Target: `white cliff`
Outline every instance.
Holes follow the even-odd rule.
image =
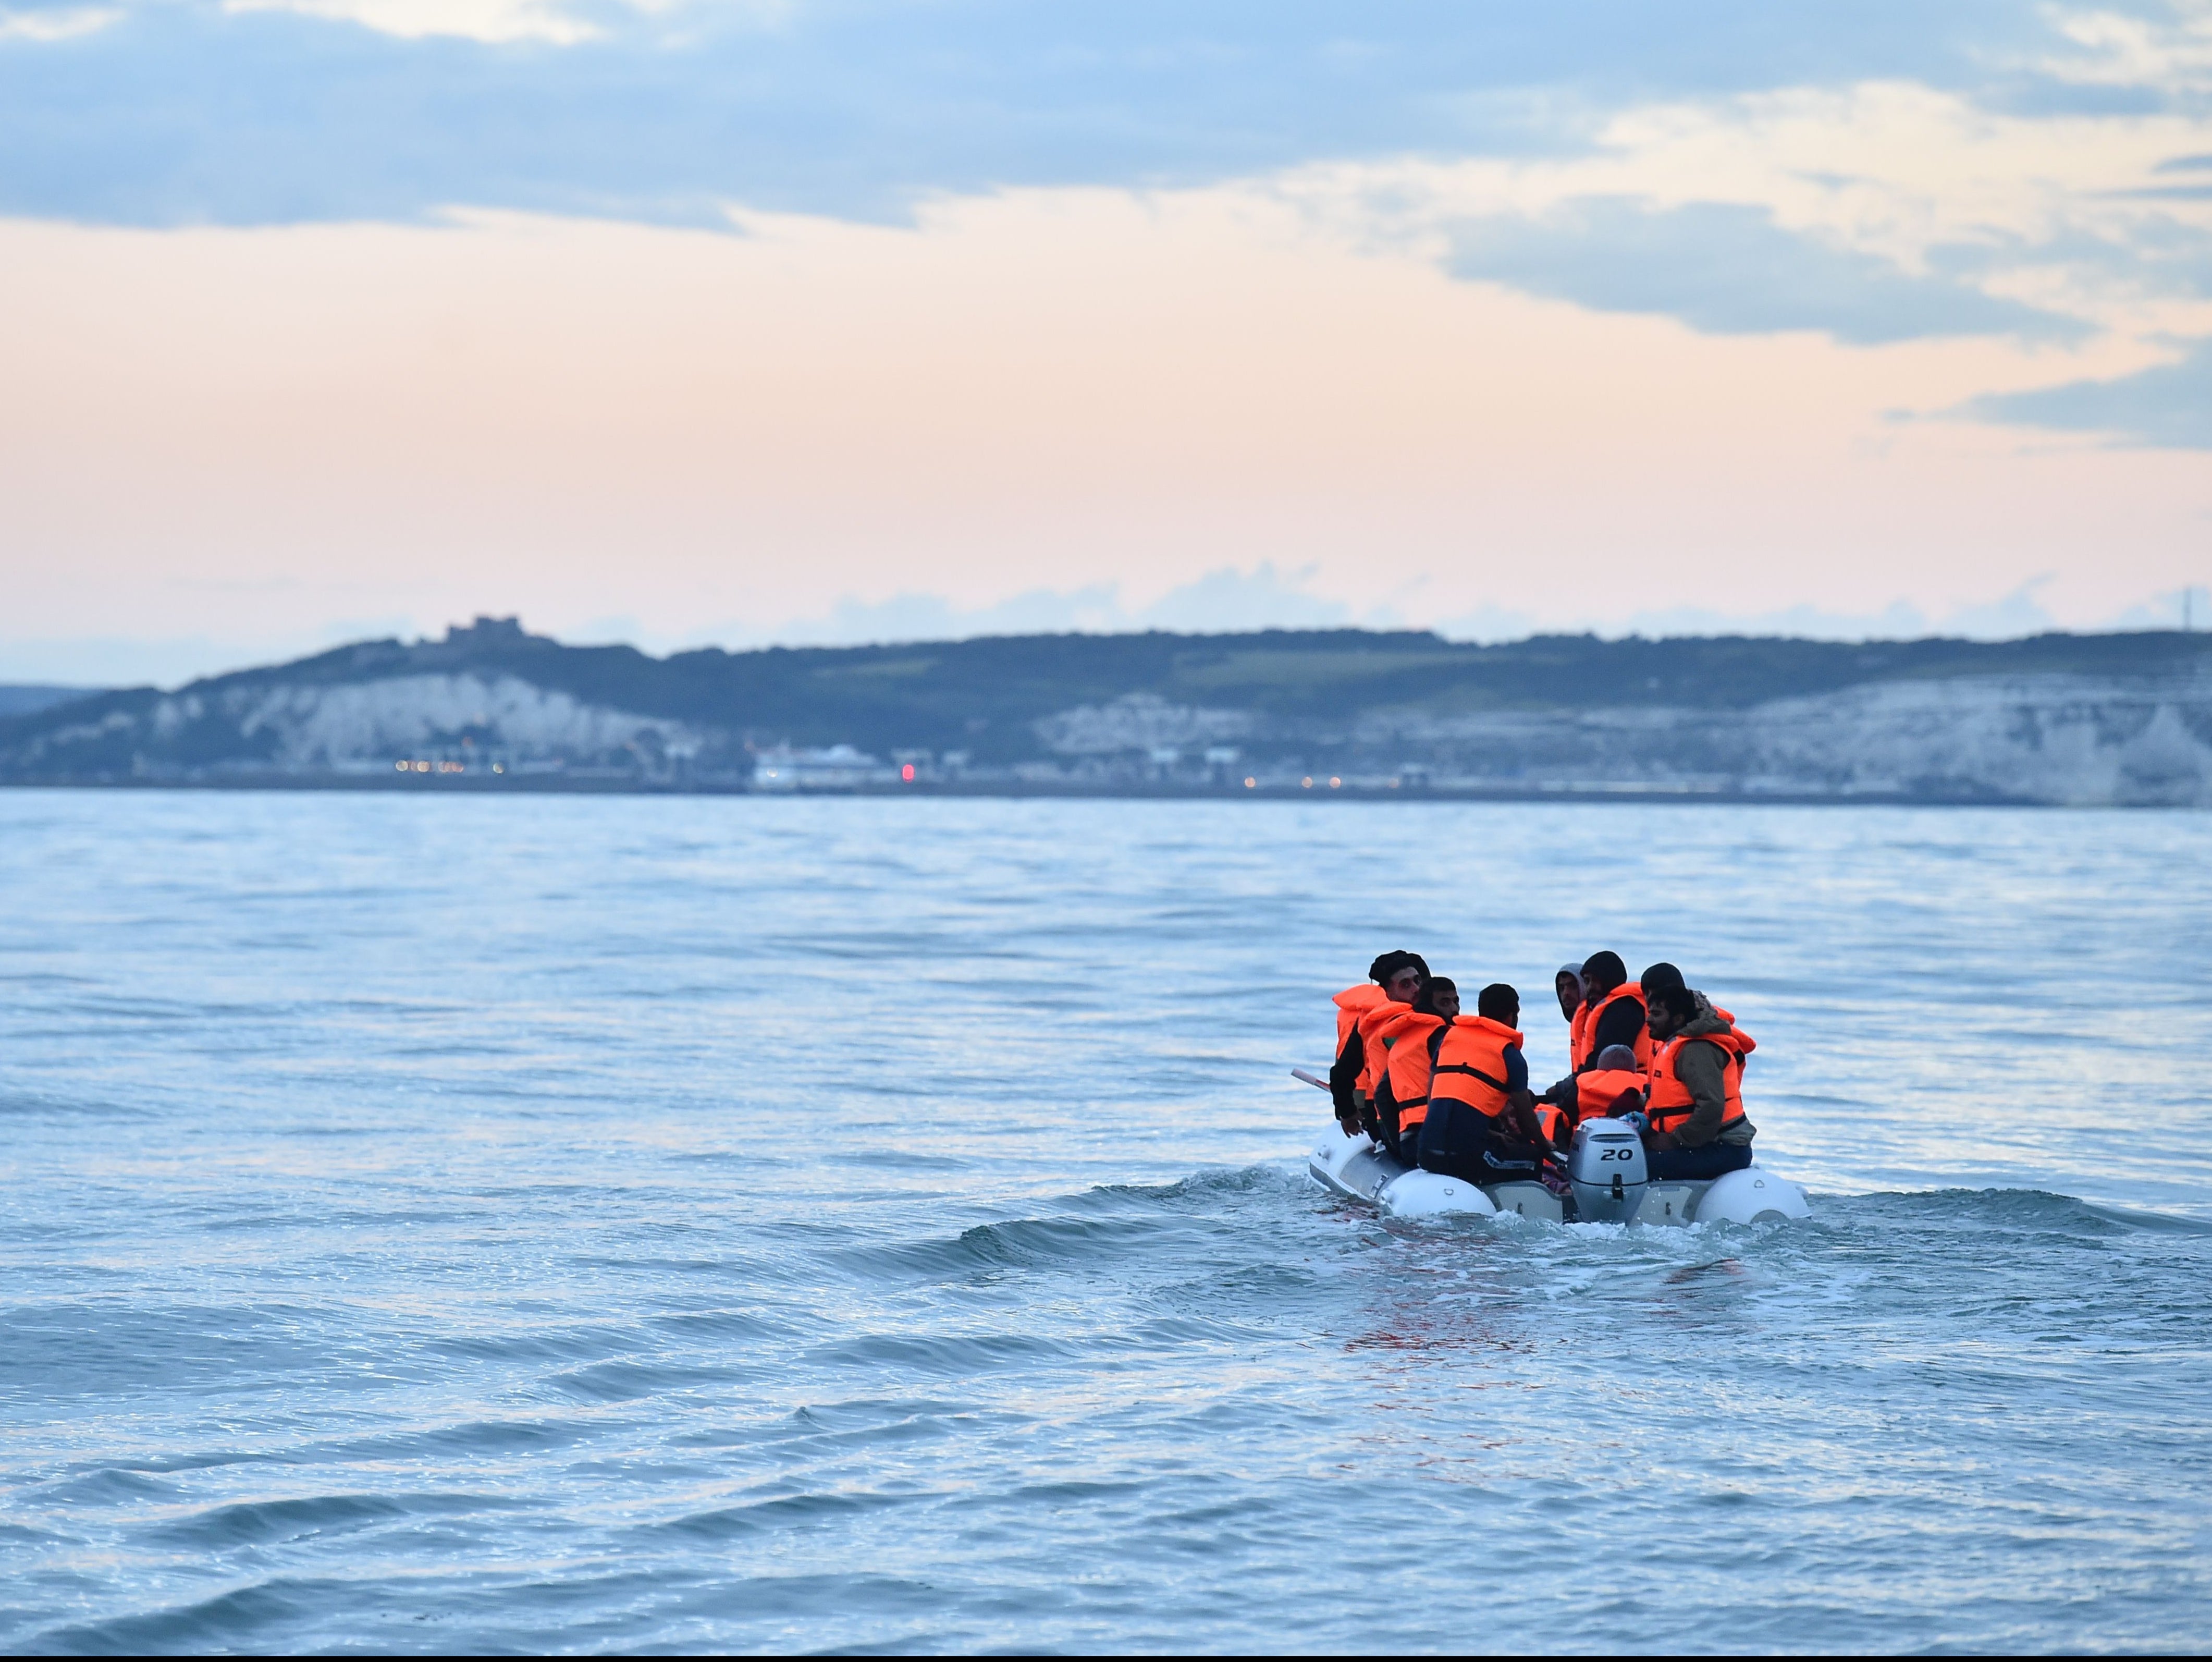
[[[2018,678],[1969,678],[1879,683],[1818,698],[1776,701],[1747,712],[1743,721],[1747,780],[1798,789],[1921,794],[1972,792],[2047,803],[2212,806],[2212,677],[2157,684],[2049,675]]]
[[[487,750],[500,750],[519,758],[579,759],[645,752],[662,756],[697,750],[702,736],[684,723],[586,703],[510,675],[422,673],[351,682],[251,683],[164,695],[142,713],[109,710],[93,721],[61,725],[42,736],[25,758],[35,767],[40,752],[64,756],[72,746],[100,740],[118,740],[159,753],[210,725],[237,734],[258,765],[300,770],[370,764],[453,746],[465,731]]]
[[[2002,800],[2065,805],[2212,805],[2212,676],[2142,680],[2057,674],[2020,677],[1958,677],[1877,682],[1826,695],[1771,701],[1739,710],[1670,708],[1441,715],[1374,711],[1356,725],[1354,741],[1376,758],[1410,753],[1437,779],[1551,787],[1612,783],[1746,794]]]
[[[1040,719],[1033,726],[1040,739],[1055,753],[1074,757],[1108,755],[1121,752],[1212,744],[1244,737],[1255,729],[1258,719],[1249,712],[1176,704],[1149,693],[1136,693],[1119,697],[1103,706],[1083,705]]]
[[[566,692],[545,689],[507,674],[489,679],[467,673],[419,675],[332,685],[291,685],[236,697],[231,714],[248,737],[266,732],[276,738],[276,761],[294,766],[381,759],[434,746],[468,728],[484,733],[488,742],[527,755],[594,755],[617,752],[643,740],[662,751],[696,746],[699,736],[679,722],[580,702]]]

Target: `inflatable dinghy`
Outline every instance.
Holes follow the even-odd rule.
[[[1675,1225],[1715,1221],[1749,1224],[1805,1219],[1810,1212],[1802,1188],[1753,1165],[1711,1180],[1652,1182],[1643,1144],[1635,1129],[1622,1120],[1597,1119],[1577,1127],[1568,1154],[1568,1194],[1561,1196],[1538,1180],[1510,1181],[1481,1185],[1405,1166],[1364,1135],[1347,1136],[1334,1121],[1310,1159],[1310,1173],[1328,1190],[1376,1205],[1387,1216],[1407,1218],[1511,1212],[1541,1221]]]

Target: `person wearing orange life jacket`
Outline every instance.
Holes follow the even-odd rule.
[[[1558,1106],[1566,1113],[1571,1125],[1595,1117],[1623,1116],[1644,1107],[1649,1080],[1637,1067],[1632,1050],[1616,1044],[1599,1052],[1589,1069],[1562,1081],[1554,1088]]]
[[[1570,962],[1555,972],[1554,989],[1563,1018],[1569,1025],[1571,1068],[1583,1027],[1588,1024],[1582,994],[1582,963]]]
[[[1362,1050],[1361,1068],[1354,1087],[1364,1104],[1363,1125],[1369,1136],[1380,1144],[1386,1141],[1386,1129],[1382,1111],[1387,1087],[1387,1068],[1396,1038],[1396,1022],[1415,1007],[1429,979],[1425,964],[1416,960],[1423,977],[1411,1003],[1393,1000],[1361,1013],[1355,1026],[1355,1034]]]
[[[1476,1017],[1461,1016],[1431,1033],[1430,1089],[1417,1150],[1422,1168],[1480,1184],[1534,1178],[1542,1171],[1543,1133],[1536,1120],[1517,1022],[1521,1008],[1517,994],[1511,986],[1495,983],[1479,994]]]
[[[1638,979],[1643,989],[1647,1007],[1663,988],[1684,988],[1686,984],[1681,971],[1673,964],[1664,961],[1648,966]],[[1745,1056],[1756,1048],[1755,1041],[1739,1029],[1735,1032]],[[1735,1019],[1732,1013],[1717,1005],[1711,1005],[1713,1014],[1733,1027]]]
[[[1383,1071],[1372,1097],[1381,1135],[1377,1140],[1407,1166],[1418,1164],[1419,1136],[1427,1112],[1433,1056],[1430,1040],[1461,1014],[1456,983],[1448,977],[1434,977],[1418,993],[1409,1011],[1391,1020],[1382,1034],[1389,1048]]]
[[[1662,961],[1648,966],[1637,981],[1648,1012],[1650,1001],[1662,988],[1680,987],[1686,984],[1681,971],[1672,963]]]
[[[1571,1055],[1571,1071],[1579,1073],[1589,1067],[1598,1052],[1617,1044],[1634,1050],[1639,1066],[1648,1066],[1654,1045],[1648,1030],[1644,988],[1627,980],[1625,965],[1617,953],[1603,950],[1587,958],[1583,967],[1583,1000],[1589,1014],[1583,1020],[1577,1043],[1580,1048]]]
[[[1583,1001],[1582,976],[1583,965],[1579,962],[1570,961],[1555,972],[1554,989],[1563,1018],[1568,1021],[1571,1031]]]
[[[1581,997],[1570,1019],[1570,1072],[1542,1093],[1540,1101],[1569,1105],[1575,1098],[1574,1077],[1592,1068],[1598,1053],[1617,1045],[1630,1049],[1638,1068],[1647,1068],[1654,1047],[1648,1030],[1643,987],[1626,980],[1625,965],[1615,953],[1602,951],[1591,955],[1581,966]],[[1567,1005],[1564,989],[1559,994],[1563,1008]],[[1671,965],[1654,967],[1672,972]]]
[[[1745,1115],[1741,1094],[1743,1060],[1753,1044],[1702,994],[1684,986],[1667,985],[1651,995],[1650,1025],[1660,1047],[1653,1060],[1646,1111],[1651,1129],[1646,1138],[1648,1166],[1653,1181],[1707,1179],[1750,1165],[1755,1129]]]
[[[1362,1018],[1394,1005],[1395,1014],[1411,1008],[1412,1000],[1428,979],[1428,967],[1419,955],[1401,950],[1382,953],[1370,964],[1370,983],[1350,988],[1334,996],[1337,1015],[1337,1058],[1329,1073],[1329,1088],[1335,1113],[1346,1135],[1354,1135],[1374,1121],[1368,1100],[1374,1081],[1368,1068],[1367,1043],[1358,1026]]]
[[[1382,986],[1371,982],[1347,989],[1334,996],[1337,1014],[1337,1048],[1328,1081],[1334,1111],[1345,1136],[1354,1136],[1361,1133],[1361,1103],[1356,1085],[1364,1056],[1357,1030],[1358,1017],[1389,1000],[1389,995]]]

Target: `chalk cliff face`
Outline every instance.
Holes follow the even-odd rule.
[[[1482,648],[1414,633],[1316,631],[1224,636],[1030,636],[908,646],[647,657],[626,647],[567,648],[501,619],[482,619],[436,642],[371,642],[180,688],[101,693],[0,718],[0,782],[330,781],[504,774],[720,788],[750,787],[760,755],[836,755],[839,745],[884,761],[865,769],[798,769],[797,788],[1003,781],[1008,787],[1208,790],[1341,786],[1550,794],[1613,791],[1764,797],[2212,806],[2212,638],[2179,634],[1850,643],[1732,638],[1650,642],[1554,636]]]
[[[1876,685],[1814,699],[1781,700],[1748,713],[1747,740],[1760,770],[1799,788],[1967,795],[2069,804],[2169,804],[2212,807],[2212,678],[2191,678],[2160,685],[2055,675],[2019,679],[1979,678]]]
[[[0,755],[16,772],[61,775],[96,768],[138,775],[200,766],[302,770],[392,766],[402,759],[480,753],[483,763],[652,764],[697,752],[702,739],[688,724],[592,704],[510,675],[451,674],[405,675],[356,683],[252,684],[185,691],[62,717]]]
[[[556,755],[584,758],[615,756],[641,745],[658,753],[697,748],[699,738],[682,723],[580,702],[567,692],[538,687],[512,675],[412,675],[354,685],[274,687],[228,697],[226,711],[245,735],[269,734],[272,760],[289,766],[368,762],[453,747],[462,737],[531,759]],[[155,726],[192,719],[185,706],[199,702],[171,698],[155,711]]]
[[[1437,716],[1377,710],[1358,723],[1354,747],[1375,763],[1393,756],[1400,775],[1417,769],[1433,784],[1521,784],[1546,789],[1613,785],[1756,795],[1902,796],[1929,800],[2212,807],[2212,675],[2141,681],[2057,674],[2027,677],[1963,677],[1876,683],[1814,697],[1766,701],[1740,710],[1669,707]]]
[[[1107,756],[1126,752],[1148,752],[1162,746],[1207,746],[1250,736],[1260,724],[1251,712],[1176,704],[1150,693],[1135,693],[1099,706],[1084,705],[1040,719],[1034,726],[1039,736],[1051,751],[1070,757]]]

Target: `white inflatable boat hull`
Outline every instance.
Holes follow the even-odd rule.
[[[1481,1185],[1406,1166],[1364,1135],[1347,1136],[1332,1123],[1310,1159],[1310,1172],[1325,1189],[1373,1204],[1388,1216],[1407,1219],[1513,1212],[1534,1221],[1568,1221],[1568,1205],[1542,1184],[1530,1181]],[[1634,1180],[1625,1190],[1615,1184],[1597,1221],[1665,1226],[1716,1221],[1750,1224],[1801,1220],[1810,1215],[1803,1189],[1755,1165],[1707,1182],[1642,1182],[1642,1160],[1637,1160]]]

